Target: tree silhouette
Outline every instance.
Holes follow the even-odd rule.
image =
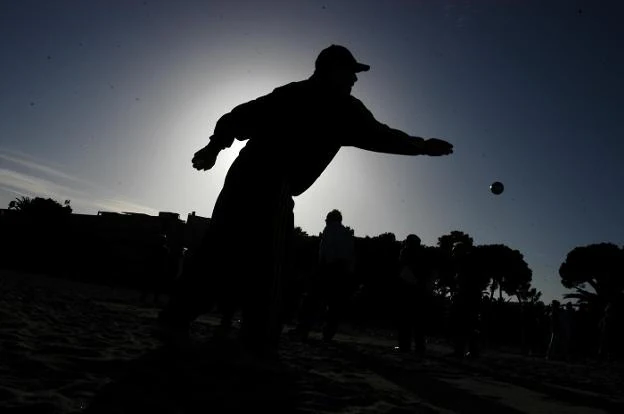
[[[578,304],[586,308],[593,314],[598,327],[599,337],[598,351],[600,356],[609,358],[621,351],[623,338],[621,332],[621,323],[624,318],[623,306],[624,302],[624,250],[611,243],[598,243],[574,248],[568,254],[565,261],[560,267],[559,272],[563,286],[567,288],[574,288],[575,292],[564,295],[564,297],[577,300]],[[587,289],[588,284],[591,289]]]
[[[523,288],[518,291],[516,295],[519,302],[531,304],[536,304],[541,300],[542,292],[533,287],[527,289]]]
[[[575,293],[566,294],[566,298],[573,298],[591,305],[603,306],[609,303],[621,300],[624,292],[624,250],[611,243],[598,243],[574,248],[567,255],[566,259],[560,267],[559,272],[563,286],[570,289],[576,289]],[[594,292],[587,290],[586,285],[590,286]]]
[[[532,272],[525,261],[523,256],[519,251],[502,244],[487,245],[479,246],[479,256],[480,262],[479,266],[487,276],[491,279],[490,292],[490,298],[497,289],[499,293],[498,299],[502,301],[502,293],[504,292],[510,296],[518,296],[519,292],[528,291],[532,278]]]
[[[296,226],[294,229],[294,237],[305,237],[309,236],[307,232],[303,230],[300,226]]]
[[[9,203],[8,209],[11,210],[19,211],[21,212],[28,209],[28,208],[32,203],[33,199],[29,198],[31,197],[22,196],[17,198]]]
[[[381,234],[376,237],[372,238],[377,240],[381,243],[387,244],[388,245],[392,244],[397,241],[396,237],[394,234],[390,232],[386,232]]]
[[[50,198],[34,197],[36,198],[20,197],[9,203],[9,209],[16,211],[15,218],[19,231],[15,232],[14,246],[15,256],[21,267],[31,271],[57,273],[65,272],[70,243],[69,221],[72,211],[69,199],[62,204]]]
[[[50,198],[45,199],[40,197],[31,198],[23,196],[17,198],[9,203],[9,209],[21,212],[21,213],[36,216],[63,215],[71,214],[72,209],[70,205],[70,200],[65,200],[63,204],[60,203]]]
[[[566,299],[575,299],[578,305],[586,305],[593,309],[596,306],[600,306],[601,303],[605,302],[605,300],[595,293],[579,287],[575,287],[575,292],[571,293],[567,293],[562,296]]]
[[[451,252],[453,245],[459,242],[466,244],[468,246],[473,246],[474,242],[472,237],[461,231],[455,230],[447,234],[439,237],[437,245],[444,251]]]

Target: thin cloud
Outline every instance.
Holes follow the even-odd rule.
[[[117,197],[98,197],[94,194],[103,191],[95,185],[83,179],[73,176],[33,158],[28,155],[0,149],[0,160],[8,161],[23,172],[8,168],[0,168],[0,189],[13,193],[19,196],[52,198],[58,201],[71,200],[74,209],[96,212],[101,210],[121,212],[139,212],[149,214],[157,214],[158,210],[129,200]]]
[[[109,211],[124,212],[132,212],[143,213],[152,215],[156,215],[158,211],[152,208],[141,205],[127,200],[119,199],[104,199],[102,200],[94,200],[90,203],[99,210]]]
[[[0,168],[0,185],[4,188],[12,190],[21,194],[31,194],[57,198],[68,196],[77,192],[71,188],[53,182],[46,179],[8,169]]]
[[[0,186],[0,190],[4,190],[3,191],[15,194],[16,197],[26,197],[30,196],[30,194],[11,188],[1,185]],[[1,205],[0,208],[3,208]]]
[[[60,178],[64,180],[90,185],[91,184],[82,179],[71,175],[47,165],[41,161],[25,154],[0,148],[0,159],[2,159],[13,163],[21,167],[37,171],[53,177]]]

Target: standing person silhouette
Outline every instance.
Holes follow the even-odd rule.
[[[371,151],[394,154],[439,156],[452,154],[452,145],[443,140],[414,137],[377,121],[363,103],[351,95],[351,90],[358,78],[356,74],[371,69],[368,65],[357,62],[349,50],[342,46],[332,45],[321,51],[316,60],[314,73],[307,79],[286,84],[261,97],[238,106],[220,118],[207,146],[195,153],[191,163],[198,171],[212,168],[220,151],[231,146],[234,139],[248,141],[230,168],[213,210],[211,226],[198,253],[199,257],[182,277],[170,304],[159,316],[161,332],[185,332],[193,320],[203,312],[202,299],[205,294],[207,280],[218,280],[213,285],[220,290],[219,295],[239,303],[242,309],[241,342],[247,350],[258,355],[275,355],[281,329],[280,314],[282,285],[287,249],[293,230],[293,198],[307,190],[323,172],[342,146],[351,146]]]
[[[413,342],[416,355],[424,356],[426,349],[427,321],[430,317],[431,306],[433,293],[433,267],[424,245],[421,244],[421,240],[416,234],[409,234],[404,241],[400,254],[399,261],[401,268],[397,284],[396,302],[398,306],[398,327],[397,334],[400,352],[410,352]]]
[[[460,358],[476,358],[480,356],[481,326],[482,293],[488,284],[488,278],[478,269],[480,260],[477,256],[477,248],[464,242],[458,242],[453,245],[452,252],[452,258],[455,269],[456,286],[457,290],[453,297],[451,312],[451,322],[454,339],[453,343],[454,349],[453,355]]]
[[[355,238],[352,230],[342,224],[342,213],[335,208],[326,215],[326,225],[320,237],[318,270],[310,282],[306,296],[303,301],[297,327],[289,333],[289,336],[305,341],[308,337],[310,331],[320,315],[324,315],[323,340],[327,342],[331,341],[336,334],[349,300],[349,296],[354,286],[353,274],[355,265]]]

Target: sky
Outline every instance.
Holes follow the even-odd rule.
[[[317,54],[332,43],[347,46],[360,61],[371,65],[371,71],[359,74],[353,92],[380,121],[415,136],[444,138],[454,145],[454,154],[447,157],[416,157],[380,154],[344,147],[325,172],[307,192],[295,199],[295,224],[312,235],[322,231],[325,214],[336,207],[357,236],[373,236],[392,231],[400,241],[409,233],[418,234],[426,245],[435,245],[440,236],[456,229],[467,233],[479,244],[503,243],[522,252],[533,273],[533,285],[543,292],[543,300],[559,299],[564,292],[557,269],[573,247],[602,242],[624,245],[624,161],[624,55],[622,51],[624,5],[621,1],[441,0],[276,1],[208,0],[0,0],[0,209],[19,196],[70,200],[74,213],[95,214],[99,211],[178,212],[184,220],[191,211],[209,218],[227,169],[244,143],[222,152],[214,169],[202,173],[191,168],[192,154],[206,144],[219,117],[239,104],[268,93],[276,87],[311,76]],[[503,181],[506,190],[499,196],[488,191],[492,181]]]

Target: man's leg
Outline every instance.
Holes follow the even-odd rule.
[[[454,355],[460,357],[464,357],[466,351],[470,329],[467,325],[469,324],[469,320],[467,319],[465,314],[467,311],[466,307],[458,304],[453,304],[451,328],[452,332]]]
[[[415,349],[413,350],[418,354],[423,356],[426,352],[426,337],[424,328],[423,319],[422,321],[423,315],[419,313],[416,317],[416,322],[414,328],[414,345]]]
[[[403,286],[397,293],[397,316],[396,314],[398,340],[399,350],[402,352],[410,352],[413,332],[411,309],[411,300],[413,300],[410,290],[407,286]]]
[[[328,276],[324,287],[327,300],[327,314],[325,326],[323,330],[323,339],[326,341],[331,341],[337,332],[347,307],[349,299],[350,287],[349,275],[342,265],[331,266],[328,272]]]
[[[478,309],[472,309],[471,312],[470,327],[471,327],[469,339],[469,346],[468,351],[470,357],[475,358],[480,356],[481,348],[481,331],[480,314]]]
[[[314,275],[314,279],[309,283],[309,287],[304,297],[298,319],[297,326],[294,333],[301,339],[306,339],[310,331],[316,322],[319,314],[322,300],[319,286],[318,275]]]
[[[268,230],[263,224],[259,224],[254,231],[266,230],[269,240],[263,245],[254,247],[251,263],[258,268],[253,273],[244,271],[247,282],[244,287],[242,307],[243,311],[243,320],[241,332],[244,346],[250,351],[260,357],[270,357],[277,356],[279,338],[282,328],[282,300],[283,280],[287,264],[287,245],[292,237],[294,221],[292,211],[293,203],[285,186],[282,193],[275,199],[276,203],[269,212]]]

